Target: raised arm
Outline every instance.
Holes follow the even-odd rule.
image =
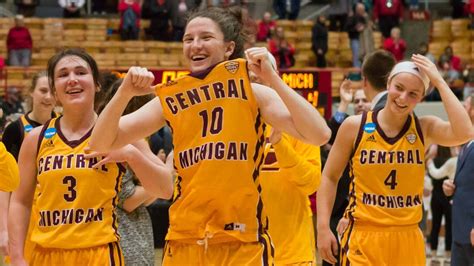
[[[19,155],[20,185],[18,189],[12,193],[9,209],[8,218],[9,248],[12,265],[26,265],[24,258],[24,244],[29,224],[31,209],[36,183],[36,175],[37,171],[36,162],[38,137],[41,130],[41,126],[33,130],[25,138],[21,147]]]
[[[257,47],[246,50],[246,55],[249,62],[249,68],[267,84],[272,88],[257,84],[252,84],[252,88],[265,121],[277,129],[287,132],[293,136],[306,142],[319,146],[326,143],[329,140],[331,132],[326,123],[317,110],[307,101],[293,90],[287,86],[274,70],[269,60],[267,48]]]
[[[420,122],[422,127],[425,138],[425,145],[429,145],[430,143],[434,143],[449,147],[462,144],[474,137],[474,128],[469,116],[465,109],[441,76],[436,67],[428,58],[420,55],[413,55],[412,60],[420,69],[428,75],[432,84],[437,88],[448,116],[448,121],[444,121],[437,117],[433,116],[425,116],[420,118]]]
[[[318,245],[319,251],[323,259],[330,263],[335,263],[338,249],[336,239],[330,229],[330,218],[335,198],[338,182],[349,160],[353,149],[353,145],[360,125],[361,116],[353,116],[346,119],[341,126],[338,133],[334,144],[331,149],[329,156],[322,174],[322,178],[320,187],[318,191],[317,200],[318,220],[317,218]]]
[[[137,67],[131,67],[128,72],[117,92],[104,109],[99,117],[93,130],[89,145],[92,150],[100,152],[107,152],[124,146],[127,144],[133,143],[150,135],[155,132],[165,124],[161,104],[158,98],[152,100],[138,110],[132,113],[122,117],[123,111],[132,97],[152,93],[154,89],[150,86],[154,79],[153,74],[145,69]]]

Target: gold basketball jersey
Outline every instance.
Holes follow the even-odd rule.
[[[263,232],[263,207],[259,194],[259,168],[263,161],[264,125],[250,84],[245,60],[239,59],[223,62],[198,75],[191,74],[170,82],[156,86],[156,93],[163,107],[164,116],[173,133],[174,155],[174,164],[178,174],[174,199],[170,212],[170,225],[167,240],[201,239],[206,237],[209,241],[220,242],[238,240],[246,242],[256,241],[260,238],[259,232]]]
[[[315,192],[320,183],[321,174],[320,148],[300,141],[284,133],[281,140],[274,145],[267,143],[265,147],[265,160],[261,170],[262,197],[269,220],[269,232],[275,247],[275,254],[274,258],[275,264],[290,264],[315,261],[315,244],[312,213],[308,196]]]
[[[98,158],[86,159],[84,149],[88,146],[91,130],[79,140],[68,141],[61,132],[60,117],[53,119],[43,127],[38,144],[37,167],[37,179],[40,191],[36,204],[38,220],[37,226],[34,227],[31,240],[44,248],[76,249],[92,247],[118,241],[117,222],[115,211],[122,177],[124,170],[123,166],[113,163],[107,164],[95,170],[91,167],[98,162]]]
[[[18,187],[20,180],[18,167],[15,159],[6,149],[3,143],[4,142],[0,142],[0,191],[9,192],[14,190]]]
[[[390,225],[399,226],[416,224],[421,220],[422,212],[422,195],[425,169],[424,158],[424,144],[422,132],[417,118],[413,114],[409,116],[404,126],[398,135],[392,138],[387,137],[377,122],[377,111],[364,113],[358,135],[355,144],[355,151],[350,162],[351,166],[350,172],[352,180],[350,191],[350,202],[346,214],[357,222],[378,225]]]

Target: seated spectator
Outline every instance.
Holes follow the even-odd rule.
[[[448,57],[445,54],[440,57],[439,64],[440,72],[446,83],[451,84],[456,80],[460,78],[460,72],[459,72],[453,68],[450,61]]]
[[[26,67],[30,66],[31,61],[32,39],[29,30],[24,25],[24,19],[22,15],[17,15],[15,18],[15,26],[9,30],[7,38],[8,61],[10,66],[21,66]]]
[[[171,41],[172,39],[173,28],[172,25],[172,11],[171,0],[149,0],[144,3],[143,12],[143,18],[150,18],[150,26],[147,30],[147,34],[151,36],[153,40],[166,41]]]
[[[59,5],[63,8],[63,17],[66,18],[77,18],[81,17],[81,10],[85,4],[85,0],[60,0],[58,1]]]
[[[405,51],[406,51],[406,44],[404,40],[400,38],[400,29],[397,27],[393,27],[391,31],[390,37],[385,40],[383,45],[384,49],[392,53],[397,61],[399,61],[403,60]]]
[[[268,43],[268,49],[276,59],[278,68],[284,69],[292,67],[295,63],[294,56],[295,50],[294,46],[287,41],[284,36],[284,31],[282,27],[277,27],[275,33],[273,37]]]
[[[271,13],[267,11],[267,12],[264,13],[263,18],[259,23],[258,26],[257,41],[261,42],[265,42],[271,39],[271,36],[274,31],[276,26],[276,22],[275,21],[271,19]]]
[[[13,121],[9,117],[16,114],[23,114],[24,112],[24,108],[22,104],[22,100],[21,93],[18,88],[14,87],[8,87],[5,94],[4,99],[0,104],[1,109],[2,109],[4,114],[8,121]]]
[[[428,44],[425,42],[421,42],[418,48],[417,54],[418,53],[422,55],[423,55],[429,59],[434,63],[436,63],[436,60],[433,54],[430,53],[428,49],[429,49]]]
[[[118,4],[118,11],[120,15],[120,24],[119,28],[122,40],[138,40],[139,36],[140,24],[141,6],[138,0],[120,0]]]
[[[465,84],[463,92],[463,99],[465,99],[470,95],[474,93],[474,67],[468,65],[463,73]]]
[[[327,65],[325,55],[328,50],[328,30],[326,24],[326,17],[323,15],[319,15],[312,29],[312,49],[316,56],[316,63],[317,67],[326,67]]]
[[[15,4],[17,7],[17,13],[22,15],[26,17],[31,17],[35,15],[36,6],[38,5],[39,0],[15,0]]]
[[[452,67],[454,69],[457,71],[461,72],[462,70],[461,61],[460,57],[453,55],[453,50],[451,46],[447,46],[444,51],[444,54],[442,55],[446,55],[449,60]]]

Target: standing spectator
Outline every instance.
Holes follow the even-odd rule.
[[[15,4],[17,7],[17,13],[22,15],[26,17],[30,17],[34,16],[36,8],[36,7],[38,4],[39,0],[15,0]]]
[[[106,4],[104,0],[93,0],[91,1],[92,7],[92,13],[95,14],[100,14],[105,15],[106,13]]]
[[[177,0],[175,1],[171,1],[171,17],[173,33],[173,41],[181,42],[184,34],[184,29],[186,22],[186,17],[188,12],[193,10],[198,7],[195,0]]]
[[[363,17],[365,18],[366,25],[363,30],[364,31],[360,32],[359,39],[359,59],[362,63],[364,60],[365,56],[372,53],[375,49],[375,47],[373,35],[373,30],[374,26],[373,22],[370,18],[369,14],[364,9],[363,13]],[[366,5],[365,8],[367,8]]]
[[[473,217],[474,203],[474,199],[473,195],[474,191],[474,136],[470,141],[463,146],[459,155],[456,169],[455,180],[445,180],[443,184],[443,191],[448,196],[453,195],[452,208],[452,225],[453,237],[451,259],[451,265],[474,265],[474,221]],[[470,94],[465,101],[464,105],[470,117],[472,123],[474,123],[474,94]]]
[[[451,0],[449,1],[452,8],[451,17],[454,19],[464,18],[465,3],[463,2],[467,2],[469,1],[457,0]]]
[[[278,19],[283,19],[296,20],[298,16],[300,8],[301,2],[301,0],[289,0],[290,2],[290,10],[287,9],[287,0],[274,0],[273,3],[273,7],[275,11],[275,12],[278,16]]]
[[[390,35],[392,27],[398,27],[401,22],[402,22],[403,18],[403,5],[402,0],[374,0],[373,15],[376,24],[378,24],[384,38],[388,38]]]
[[[148,0],[145,4],[143,10],[144,11],[143,16],[150,19],[150,26],[148,29],[148,34],[152,36],[153,40],[166,41],[172,41],[172,32],[173,32],[171,12],[171,2],[174,1],[166,0]]]
[[[352,53],[353,63],[353,67],[360,67],[361,63],[359,59],[359,37],[361,32],[365,29],[366,25],[366,20],[364,16],[365,12],[365,6],[361,3],[357,3],[354,7],[354,9],[349,16],[346,22],[345,28],[349,36]]]
[[[267,12],[264,13],[263,18],[259,23],[258,26],[257,41],[261,42],[265,42],[271,39],[272,32],[273,34],[274,32],[276,27],[276,23],[271,17],[271,13],[267,11]]]
[[[294,56],[295,50],[294,46],[287,41],[284,36],[284,29],[281,27],[277,27],[275,32],[275,36],[268,42],[268,46],[269,50],[276,59],[278,68],[282,68],[283,69],[291,67],[295,64]]]
[[[397,61],[398,62],[402,60],[403,60],[405,51],[406,51],[406,44],[404,40],[400,37],[400,29],[397,27],[395,27],[391,29],[391,36],[384,41],[383,45],[384,49],[392,53]]]
[[[24,19],[23,15],[17,15],[15,18],[15,26],[9,30],[7,38],[8,60],[10,66],[21,66],[26,67],[30,66],[31,61],[32,39],[29,30],[24,25]]]
[[[85,0],[58,0],[59,5],[63,8],[63,17],[66,18],[77,18],[81,17],[81,10],[85,4]]]
[[[454,181],[455,170],[456,172],[457,157],[453,156],[452,149],[443,146],[433,145],[430,148],[433,152],[434,159],[428,159],[427,162],[428,174],[432,181],[432,187],[433,185],[430,207],[431,205],[432,219],[432,226],[429,238],[432,261],[437,261],[436,254],[437,254],[439,235],[443,216],[444,216],[445,226],[445,257],[446,259],[450,258],[450,254],[452,242],[452,214],[451,205],[448,198],[444,195],[442,187],[444,180],[450,179]]]
[[[118,4],[118,11],[120,15],[120,27],[119,27],[122,40],[138,40],[139,35],[140,25],[141,6],[138,0],[121,0]]]
[[[453,50],[451,46],[447,46],[444,51],[444,55],[446,55],[451,64],[452,68],[459,72],[463,71],[462,70],[461,61],[460,57],[456,56],[453,54]]]
[[[326,17],[323,15],[319,15],[312,29],[312,49],[316,56],[316,63],[317,67],[326,67],[327,65],[325,55],[328,50],[328,30],[326,24]]]

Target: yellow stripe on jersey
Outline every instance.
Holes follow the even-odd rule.
[[[93,165],[98,162],[98,158],[86,159],[84,149],[88,146],[91,130],[79,140],[69,141],[62,134],[59,122],[61,117],[52,120],[43,127],[38,145],[37,166],[39,188],[40,192],[36,204],[39,221],[33,231],[31,240],[45,248],[74,249],[92,247],[118,241],[117,226],[115,210],[118,200],[118,194],[124,169],[117,164],[107,164],[99,169],[92,169]]]
[[[355,145],[355,151],[350,162],[351,167],[350,172],[352,180],[350,191],[350,202],[346,215],[357,222],[378,225],[409,225],[416,224],[421,220],[422,210],[422,197],[425,168],[424,161],[424,148],[423,137],[417,119],[413,114],[409,116],[403,128],[398,135],[392,138],[387,137],[377,122],[377,110],[363,115],[360,129]]]
[[[263,209],[259,194],[259,167],[263,162],[264,126],[250,83],[245,60],[238,59],[220,63],[199,76],[192,74],[164,84],[157,85],[155,89],[163,107],[164,116],[173,133],[174,161],[178,176],[174,200],[170,210],[170,228],[167,236],[167,240],[207,239],[211,242],[219,242],[237,240],[248,242],[258,241],[258,234],[265,228]]]
[[[15,159],[6,149],[3,143],[4,142],[0,142],[0,191],[9,192],[15,190],[19,185],[20,179],[19,174],[19,170]]]

